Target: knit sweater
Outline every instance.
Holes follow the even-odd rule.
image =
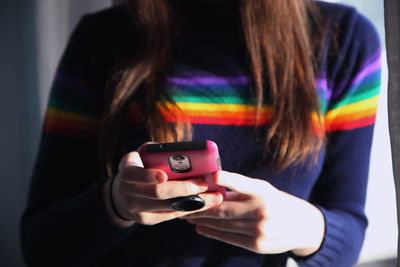
[[[254,131],[256,104],[250,85],[251,78],[246,67],[244,44],[239,31],[239,14],[234,1],[216,2],[199,1],[185,6],[185,27],[173,50],[173,62],[168,70],[166,89],[192,123],[194,132],[193,140],[212,140],[218,143],[223,169],[267,181],[277,188],[308,201],[320,209],[325,219],[324,241],[318,251],[307,257],[296,257],[289,252],[270,255],[257,254],[247,250],[198,235],[193,226],[184,221],[174,220],[150,226],[136,224],[128,229],[120,228],[111,222],[104,208],[102,193],[104,181],[100,177],[98,158],[98,137],[101,114],[104,110],[104,93],[107,83],[116,67],[136,53],[135,38],[130,19],[125,10],[120,7],[112,8],[83,17],[71,38],[57,70],[44,121],[40,146],[32,179],[28,205],[21,223],[22,248],[26,262],[31,266],[285,266],[288,257],[294,258],[300,266],[352,266],[357,260],[364,236],[367,221],[364,210],[370,152],[380,80],[380,49],[377,35],[370,22],[350,7],[336,4],[317,2],[329,30],[323,46],[315,83],[327,138],[327,146],[321,149],[317,162],[311,166],[295,165],[278,173],[272,172],[271,160],[262,156],[263,146],[258,139],[258,132]],[[135,150],[149,138],[141,122],[141,113],[134,99],[128,111],[128,120],[123,131],[127,144],[121,154]],[[262,111],[260,128],[266,130],[273,115],[271,105],[265,104]],[[177,119],[165,113],[165,119],[173,123]]]

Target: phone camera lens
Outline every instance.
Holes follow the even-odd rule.
[[[181,161],[185,160],[185,156],[179,155],[175,155],[171,158],[173,158],[173,160],[177,161]]]
[[[160,144],[159,148],[160,146],[160,150],[161,148],[162,150],[166,148],[166,145],[164,144]]]
[[[181,154],[175,154],[170,157],[168,161],[170,166],[170,169],[174,172],[179,173],[183,173],[191,171],[191,164],[188,156]]]

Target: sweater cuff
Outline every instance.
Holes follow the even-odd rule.
[[[82,254],[91,255],[96,255],[97,259],[100,255],[104,255],[118,244],[136,228],[136,224],[129,228],[122,228],[112,223],[106,210],[103,198],[103,189],[104,181],[95,184],[87,191],[72,200],[66,212],[68,216],[66,216],[69,225],[73,225],[79,240],[76,244]]]
[[[322,266],[320,267],[334,266],[333,264],[337,257],[340,257],[341,250],[344,246],[345,240],[345,223],[343,219],[339,216],[333,212],[327,210],[321,206],[315,205],[322,213],[324,217],[325,223],[325,229],[324,238],[322,243],[319,249],[314,253],[306,257],[302,257],[291,254],[291,257],[301,266],[308,266],[313,267]]]

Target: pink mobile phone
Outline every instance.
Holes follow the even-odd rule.
[[[145,144],[139,148],[139,153],[145,168],[159,169],[167,173],[169,180],[201,178],[205,178],[208,183],[208,191],[220,191],[225,197],[225,188],[215,184],[213,180],[213,174],[221,169],[221,163],[217,145],[212,141],[207,140],[203,141],[180,142],[170,143]],[[196,205],[191,205],[202,200],[197,196],[179,198],[178,205],[172,206],[174,209],[183,210],[194,210]],[[200,207],[202,203],[197,203]]]

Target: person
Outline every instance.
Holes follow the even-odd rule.
[[[301,266],[351,266],[356,263],[367,224],[364,208],[370,151],[380,82],[380,48],[377,35],[371,23],[353,8],[345,5],[305,0],[167,0],[128,0],[125,4],[84,16],[72,35],[56,73],[43,125],[42,137],[31,185],[29,200],[21,222],[21,238],[24,260],[30,266],[284,266],[290,256]],[[223,171],[215,173],[214,182],[228,189],[226,199],[218,192],[207,192],[207,183],[202,179],[171,181],[161,170],[144,168],[137,150],[145,142],[168,142],[185,140],[213,140],[219,147]],[[198,193],[206,202],[204,209],[187,212],[170,209],[170,199]]]

